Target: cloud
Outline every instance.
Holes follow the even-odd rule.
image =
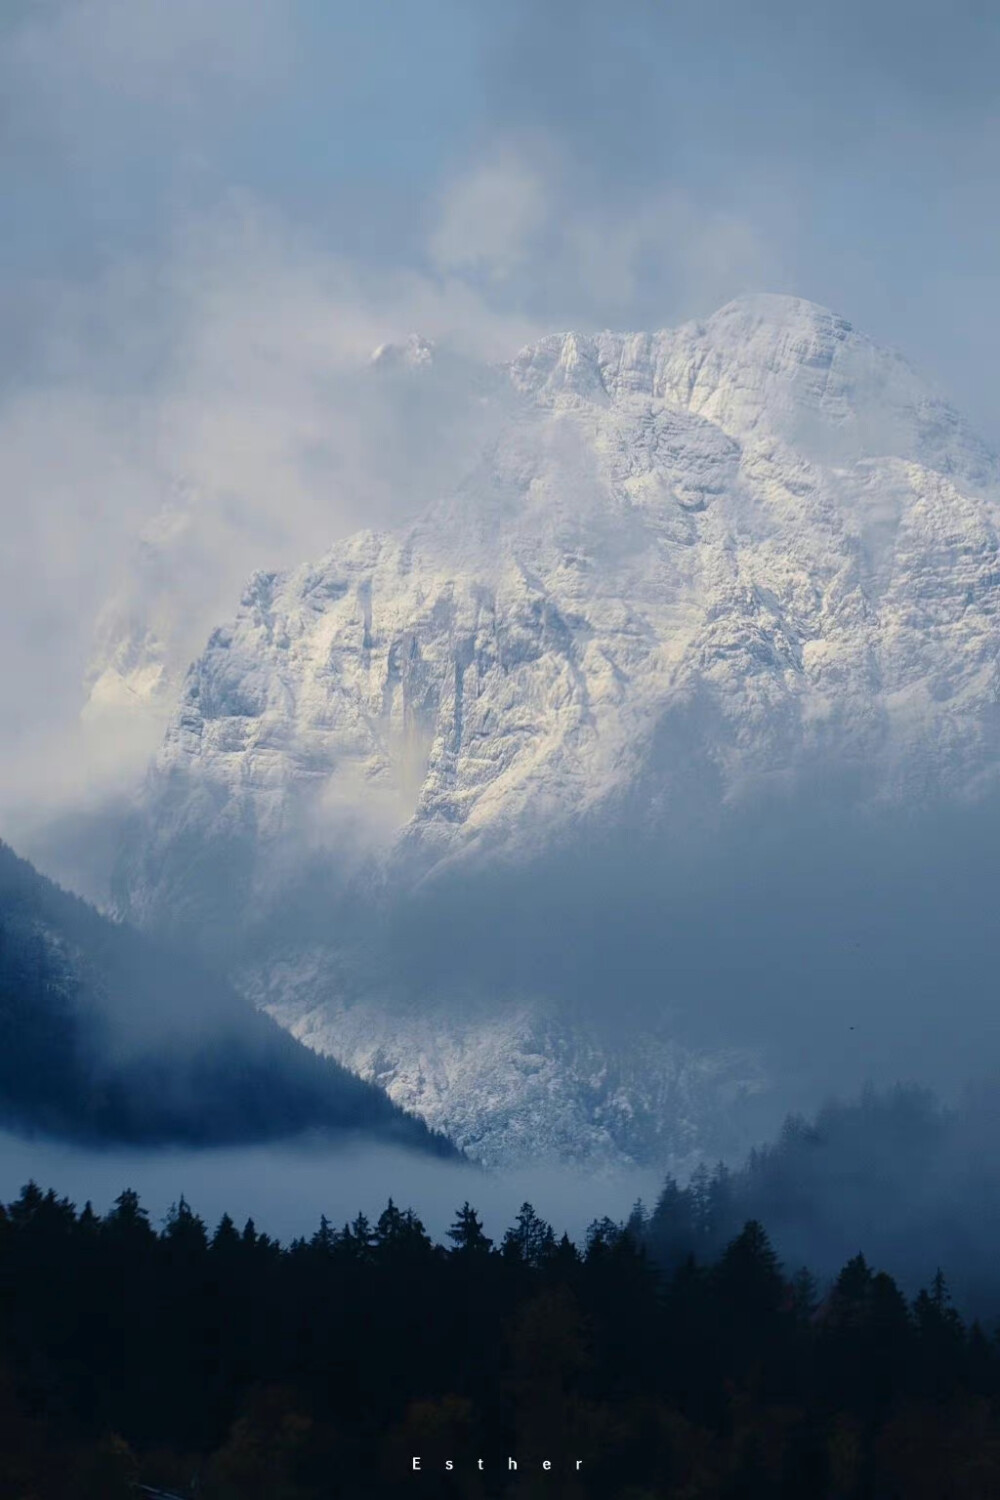
[[[174,125],[186,121],[193,123],[210,90],[218,106],[218,90],[250,91],[286,80],[295,62],[293,7],[284,0],[257,0],[250,8],[234,0],[175,0],[167,7],[150,0],[58,0],[24,9],[18,22],[7,22],[6,73],[17,85],[14,99],[36,123],[44,120],[52,132],[93,128],[108,108],[136,104],[147,119],[152,110],[167,117]],[[87,110],[95,103],[101,111],[97,120]]]
[[[250,572],[293,565],[317,556],[350,530],[402,521],[461,479],[492,419],[467,376],[467,362],[511,355],[536,329],[524,318],[492,309],[476,290],[459,279],[391,268],[375,271],[331,254],[249,195],[233,195],[216,212],[180,220],[164,254],[124,260],[84,285],[58,284],[32,326],[32,380],[11,380],[0,402],[0,481],[6,494],[31,500],[11,510],[4,539],[0,633],[5,641],[4,690],[10,707],[1,812],[14,839],[66,804],[93,804],[136,779],[157,741],[175,684],[215,624],[231,616]],[[440,344],[438,359],[427,370],[374,370],[373,349],[416,328]]]
[[[527,309],[537,317],[586,329],[598,326],[632,327],[639,311],[656,327],[707,313],[744,291],[779,285],[787,279],[776,234],[769,234],[736,207],[704,204],[685,189],[659,184],[633,201],[583,192],[573,157],[551,136],[538,133],[507,141],[501,149],[491,149],[457,173],[441,195],[439,216],[428,237],[429,254],[436,267],[471,279],[496,309]]]
[[[430,235],[428,248],[433,262],[444,271],[474,271],[483,267],[488,277],[501,280],[529,258],[532,239],[539,234],[549,218],[546,181],[540,169],[512,149],[491,154],[457,179],[445,197],[440,220]]]

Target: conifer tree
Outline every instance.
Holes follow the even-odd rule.
[[[217,1255],[231,1255],[239,1250],[241,1243],[241,1238],[233,1220],[227,1212],[223,1214],[212,1237],[210,1248]]]
[[[521,1207],[513,1226],[507,1230],[501,1245],[501,1253],[505,1259],[519,1261],[529,1268],[538,1269],[551,1257],[555,1250],[555,1237],[551,1226],[540,1218],[531,1204],[526,1201]]]
[[[453,1243],[452,1256],[483,1257],[489,1255],[494,1241],[485,1235],[481,1221],[467,1199],[457,1213],[456,1219],[447,1232]]]
[[[377,1234],[366,1215],[360,1212],[350,1224],[345,1224],[338,1238],[337,1251],[345,1260],[358,1264],[368,1264],[372,1261],[377,1240]]]
[[[161,1239],[169,1248],[170,1252],[196,1256],[207,1249],[208,1241],[206,1228],[202,1219],[195,1213],[182,1195],[176,1204],[172,1205],[167,1213]]]
[[[319,1226],[309,1242],[309,1246],[312,1251],[324,1257],[332,1254],[336,1247],[337,1241],[337,1235],[326,1215],[322,1213]]]

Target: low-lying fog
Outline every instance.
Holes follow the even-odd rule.
[[[468,1198],[484,1219],[486,1232],[498,1242],[526,1199],[560,1232],[582,1241],[588,1223],[604,1215],[625,1219],[638,1196],[651,1204],[660,1188],[662,1173],[639,1171],[607,1175],[554,1166],[491,1175],[473,1166],[446,1163],[390,1148],[331,1144],[319,1140],[279,1146],[205,1150],[95,1150],[0,1133],[0,1201],[9,1202],[29,1179],[66,1196],[79,1207],[89,1199],[98,1213],[105,1213],[126,1186],[137,1190],[156,1228],[181,1194],[212,1229],[225,1211],[241,1226],[251,1216],[258,1228],[284,1241],[315,1231],[322,1213],[338,1227],[361,1211],[374,1221],[390,1196],[402,1207],[413,1207],[434,1239],[444,1240],[457,1208]]]
[[[743,1160],[732,1159],[718,1195],[696,1176],[691,1181],[700,1236],[687,1243],[700,1259],[713,1259],[749,1217],[763,1222],[789,1275],[804,1264],[827,1280],[860,1250],[874,1267],[889,1271],[911,1296],[942,1267],[959,1307],[991,1320],[1000,1314],[1000,1151],[1000,1086],[986,1078],[965,1090],[957,1105],[944,1105],[927,1090],[907,1085],[828,1103],[810,1118],[790,1117],[773,1141]],[[247,1219],[284,1242],[313,1233],[323,1214],[337,1227],[363,1212],[374,1222],[390,1197],[418,1213],[432,1237],[443,1243],[457,1208],[467,1199],[480,1211],[488,1234],[498,1243],[525,1200],[560,1233],[582,1243],[589,1223],[606,1216],[624,1222],[639,1198],[653,1211],[665,1178],[661,1170],[604,1171],[547,1164],[499,1173],[367,1143],[335,1143],[317,1136],[268,1147],[102,1151],[8,1133],[0,1135],[0,1200],[11,1201],[28,1179],[104,1214],[125,1187],[136,1189],[156,1228],[182,1195],[212,1230],[225,1211],[241,1226]],[[651,1227],[653,1247],[672,1258],[667,1220],[656,1217]]]

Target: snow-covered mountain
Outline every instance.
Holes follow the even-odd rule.
[[[426,911],[436,889],[488,893],[497,870],[512,889],[561,849],[567,860],[605,830],[668,842],[763,796],[790,796],[834,771],[860,803],[889,806],[924,796],[985,796],[997,778],[1000,464],[908,366],[828,311],[796,299],[758,295],[729,304],[707,321],[649,335],[553,336],[527,349],[482,388],[506,410],[502,433],[461,487],[399,532],[358,534],[303,568],[251,578],[234,622],[216,631],[188,676],[118,872],[119,899],[131,918],[225,947],[246,988],[294,1032],[385,1085],[393,1096],[492,1161],[543,1143],[563,1154],[650,1159],[696,1145],[707,1119],[761,1087],[760,1060],[743,1047],[691,1052],[671,1035],[669,1014],[609,1033],[546,984],[492,982],[488,966],[420,984],[399,969],[400,909]],[[448,946],[468,946],[468,931],[442,917],[434,930]]]

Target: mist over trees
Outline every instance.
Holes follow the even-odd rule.
[[[948,1265],[962,1305],[991,1316],[1000,1310],[1000,1286],[994,1250],[1000,1236],[1000,1171],[995,1150],[1000,1134],[1000,1089],[985,1082],[967,1089],[957,1106],[944,1106],[928,1089],[901,1085],[886,1091],[867,1089],[856,1102],[830,1101],[811,1118],[789,1115],[775,1141],[751,1151],[741,1166],[700,1166],[684,1186],[668,1177],[645,1227],[651,1252],[666,1265],[677,1265],[690,1253],[705,1259],[716,1255],[749,1217],[766,1223],[785,1259],[831,1273],[863,1245],[869,1255],[892,1267],[912,1289],[940,1263]]]
[[[458,1155],[447,1141],[395,1106],[381,1090],[310,1050],[236,994],[219,976],[121,923],[110,921],[87,903],[54,885],[0,842],[0,1125],[83,1142],[200,1145],[272,1141],[312,1132],[380,1140],[450,1158]]]

